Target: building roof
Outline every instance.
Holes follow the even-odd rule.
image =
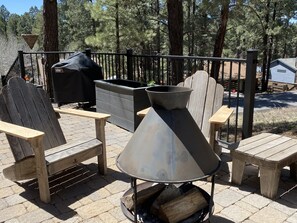
[[[297,70],[297,58],[282,58],[272,61],[271,65],[273,66],[275,64],[280,64],[280,63],[286,66],[292,70],[296,72]]]

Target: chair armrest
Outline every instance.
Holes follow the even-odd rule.
[[[141,117],[144,117],[148,112],[150,108],[150,107],[147,108],[137,112],[137,115]]]
[[[37,138],[42,137],[44,136],[44,132],[24,127],[6,122],[2,121],[0,121],[0,132],[3,132],[9,135],[13,136],[29,141],[29,142],[36,139]]]
[[[212,124],[216,124],[221,125],[225,123],[229,118],[232,114],[233,113],[233,109],[229,108],[226,106],[222,106],[216,113],[212,115],[212,116],[209,120],[210,123]]]
[[[81,110],[75,109],[66,109],[54,108],[54,111],[58,113],[73,115],[79,116],[82,117],[97,119],[106,119],[110,117],[110,115],[108,114],[93,112]]]
[[[50,193],[48,183],[48,176],[46,166],[45,156],[43,146],[43,137],[45,133],[40,131],[28,128],[13,124],[1,121],[0,122],[0,132],[3,132],[12,136],[14,136],[25,140],[31,144],[33,150],[35,155],[34,158],[36,162],[36,176],[38,180],[38,182],[40,198],[42,201],[47,203],[50,202]],[[6,171],[8,175],[12,174],[13,176],[16,175],[8,172],[9,170],[10,169],[6,170]]]

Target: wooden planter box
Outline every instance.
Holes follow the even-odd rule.
[[[141,120],[141,118],[137,116],[137,112],[141,110],[150,106],[150,103],[147,94],[145,90],[147,88],[138,82],[126,80],[115,79],[113,80],[95,80],[96,94],[96,108],[97,112],[109,113],[112,116],[108,119],[111,123],[119,126],[133,132],[135,131]]]

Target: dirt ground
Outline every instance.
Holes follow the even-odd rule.
[[[253,135],[256,135],[265,132],[279,134],[283,135],[297,139],[297,107],[287,107],[283,108],[273,108],[266,110],[257,110],[254,112]],[[235,119],[233,115],[230,120],[230,127],[234,126]],[[238,121],[240,126],[242,122],[242,113],[240,113]],[[239,132],[241,131],[239,128]]]
[[[258,111],[254,113],[254,125],[253,132],[257,133],[264,132],[270,132],[272,133],[285,135],[290,137],[297,138],[297,107],[290,107],[288,108],[276,108],[265,111]]]

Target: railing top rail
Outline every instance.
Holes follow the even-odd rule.
[[[182,59],[197,59],[204,60],[221,61],[239,62],[246,62],[246,59],[229,58],[217,57],[211,57],[193,56],[175,55],[147,55],[145,54],[141,55],[137,54],[133,54],[129,56],[135,57],[139,57],[160,58],[165,58]],[[126,53],[104,53],[92,52],[92,54],[107,55],[126,55]]]
[[[246,59],[229,58],[217,57],[212,57],[194,56],[174,55],[149,55],[143,54],[145,55],[132,54],[131,57],[153,58],[175,59],[198,60],[204,60],[217,61],[236,62],[246,62]],[[38,51],[34,52],[23,52],[23,54],[66,54],[77,53],[74,51]],[[124,53],[107,53],[95,52],[91,52],[91,54],[96,55],[113,55],[124,56],[128,54]]]
[[[114,55],[125,56],[128,54],[126,53],[115,53],[105,52],[107,53],[103,52],[91,52],[91,54],[102,55]],[[131,56],[136,56],[134,54]]]
[[[193,59],[204,60],[219,61],[242,62],[246,62],[246,59],[227,58],[219,57],[211,57],[193,56],[188,56],[170,55],[134,55],[134,54],[131,56],[136,57],[141,57],[158,58],[162,58],[179,59]]]
[[[74,51],[37,51],[33,52],[23,52],[23,54],[66,54],[77,53]]]

